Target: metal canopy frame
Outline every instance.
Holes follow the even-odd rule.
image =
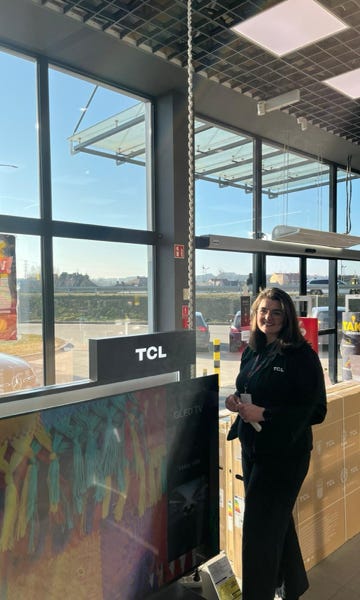
[[[216,183],[220,187],[229,187],[241,189],[250,194],[253,190],[253,138],[208,122],[203,119],[195,119],[194,130],[194,147],[195,179]],[[126,163],[145,166],[145,103],[139,103],[123,111],[72,135],[69,139],[72,155],[82,152],[113,160],[119,166]],[[325,163],[284,148],[262,143],[262,190],[270,199],[296,192],[314,189],[329,185],[329,166]],[[358,175],[350,174],[349,178],[354,178]]]

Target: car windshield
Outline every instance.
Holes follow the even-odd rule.
[[[202,315],[197,313],[196,316],[196,326],[198,327],[200,326],[205,327],[206,325],[206,324],[202,316]]]
[[[241,324],[241,313],[237,313],[235,316],[233,325],[237,328],[240,328]]]

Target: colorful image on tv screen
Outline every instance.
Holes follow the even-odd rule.
[[[84,401],[46,409],[0,420],[0,597],[5,600],[32,599],[141,600],[218,553],[218,399],[216,378],[212,376]]]

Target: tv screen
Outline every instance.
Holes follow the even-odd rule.
[[[99,397],[85,399],[71,404],[62,391],[61,405],[0,419],[0,563],[2,597],[8,600],[48,598],[57,599],[131,600],[142,599],[175,580],[218,553],[219,496],[218,491],[218,389],[216,375],[119,393],[106,394],[107,386],[101,386]],[[56,392],[51,398],[56,405]]]

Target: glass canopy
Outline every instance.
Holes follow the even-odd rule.
[[[249,193],[253,192],[253,139],[202,120],[196,119],[194,127],[195,137],[194,141],[195,157],[195,178],[213,182],[222,187],[229,186],[242,189]],[[145,165],[145,105],[140,103],[86,129],[77,132],[69,138],[72,153],[85,152],[113,159],[117,165],[127,162]],[[329,167],[320,161],[305,157],[285,148],[262,144],[262,190],[270,199],[283,194],[329,185]]]

